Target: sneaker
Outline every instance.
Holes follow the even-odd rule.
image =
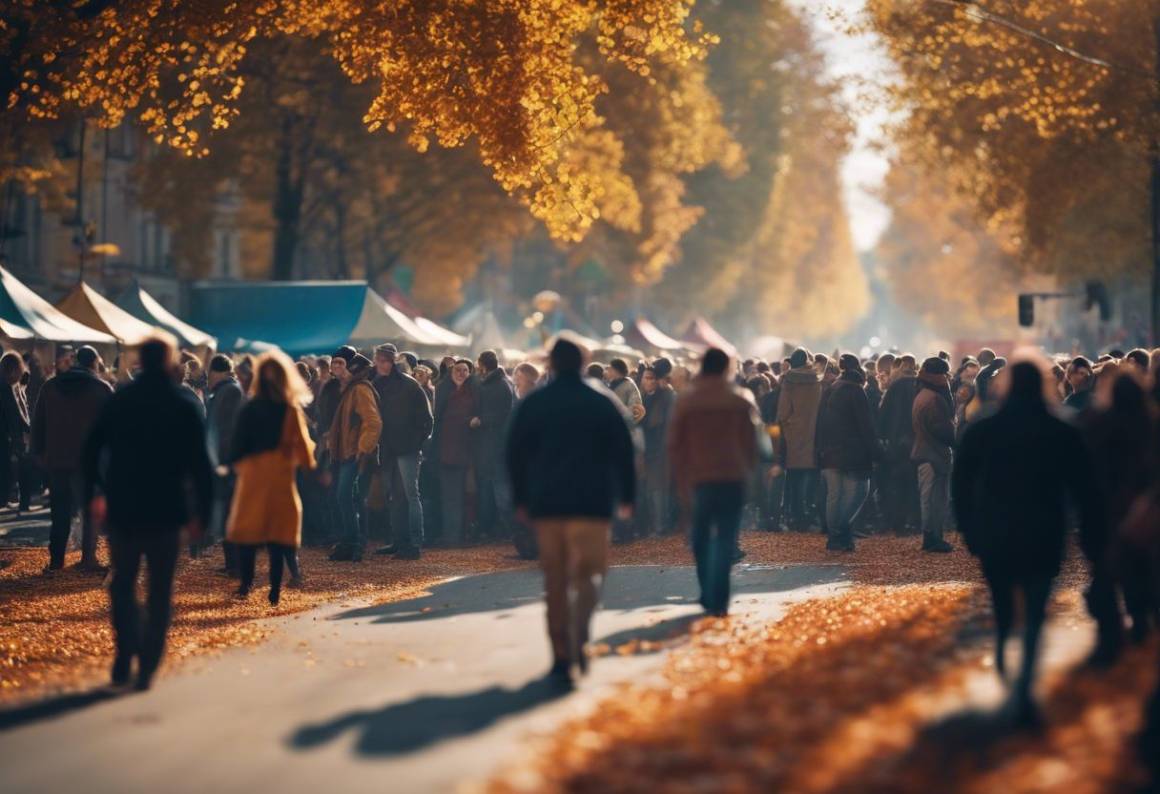
[[[351,561],[353,558],[353,550],[350,546],[343,544],[338,544],[328,558],[331,561]]]
[[[250,588],[244,587],[239,587],[237,591],[235,591],[233,598],[236,600],[243,601],[248,600],[250,593]]]
[[[268,600],[271,606],[277,606],[280,601],[280,591],[274,590],[272,588],[268,595]]]
[[[937,553],[949,553],[954,550],[953,546],[943,539],[925,539],[921,549],[926,552]]]
[[[547,674],[547,678],[555,684],[568,686],[572,686],[571,665],[570,661],[565,660],[557,660],[553,664]]]
[[[82,560],[73,566],[73,569],[79,572],[85,573],[104,574],[107,568],[96,561],[88,561]]]

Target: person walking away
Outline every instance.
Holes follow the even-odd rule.
[[[227,535],[231,543],[236,544],[240,568],[239,598],[248,598],[253,583],[256,553],[259,546],[266,545],[269,557],[270,605],[279,604],[284,562],[292,564],[301,542],[302,504],[296,484],[297,470],[315,468],[314,445],[309,436],[302,404],[310,401],[312,394],[291,361],[280,352],[267,352],[258,359],[250,400],[242,409],[238,422],[239,427],[228,459],[237,476],[235,494],[227,524]]]
[[[1109,404],[1101,410],[1091,409],[1080,426],[1088,443],[1095,475],[1093,486],[1099,489],[1103,508],[1103,537],[1088,536],[1084,551],[1090,562],[1092,578],[1085,596],[1089,612],[1097,624],[1097,643],[1089,662],[1098,667],[1110,666],[1118,659],[1123,645],[1123,617],[1119,602],[1120,592],[1132,623],[1133,641],[1144,641],[1153,609],[1151,591],[1160,584],[1150,582],[1151,573],[1147,552],[1123,549],[1116,540],[1137,500],[1151,488],[1155,480],[1154,441],[1154,422],[1147,395],[1134,372],[1123,370],[1111,380],[1101,384],[1101,399],[1107,394]]]
[[[82,466],[85,500],[95,518],[102,518],[107,530],[112,562],[112,574],[109,587],[116,651],[111,681],[118,686],[129,682],[134,658],[137,662],[136,688],[148,689],[163,656],[171,614],[172,586],[183,526],[196,538],[207,524],[212,510],[213,482],[202,417],[172,377],[175,353],[172,344],[160,339],[149,339],[139,347],[141,375],[106,401],[83,448]],[[143,623],[135,594],[142,557],[148,566],[147,617]]]
[[[363,525],[360,519],[365,497],[362,492],[371,471],[377,464],[382,425],[377,403],[377,395],[370,383],[372,363],[360,354],[356,354],[343,366],[334,366],[341,359],[337,356],[331,363],[342,385],[340,397],[327,438],[329,457],[336,470],[333,484],[341,529],[341,539],[329,558],[333,561],[361,561],[365,544]]]
[[[949,480],[951,473],[953,450],[956,441],[953,398],[949,386],[949,364],[945,359],[934,357],[924,360],[918,376],[919,391],[914,400],[912,417],[914,439],[910,460],[916,465],[923,539],[922,551],[948,554],[954,548],[943,539],[949,506]]]
[[[525,398],[515,410],[507,440],[505,457],[518,517],[535,527],[546,590],[548,631],[553,658],[550,676],[561,682],[570,681],[572,665],[587,671],[585,647],[588,642],[591,616],[598,603],[607,564],[612,513],[624,520],[631,518],[636,486],[635,453],[626,412],[614,395],[599,384],[580,378],[585,358],[580,346],[563,337],[550,350],[551,381]]]
[[[442,531],[444,542],[452,547],[461,545],[464,538],[464,508],[466,497],[467,477],[472,458],[470,422],[475,409],[475,383],[471,378],[470,362],[463,358],[453,364],[446,380],[451,388],[437,391],[436,413],[434,436],[439,462],[440,478],[440,491],[443,496],[442,511]]]
[[[43,386],[34,412],[31,437],[32,452],[49,476],[51,522],[48,570],[58,570],[63,567],[73,515],[80,511],[82,520],[82,555],[78,569],[103,573],[96,556],[97,535],[91,519],[80,498],[81,451],[94,423],[113,393],[112,388],[97,376],[100,359],[95,349],[84,346],[75,352],[75,365],[53,378]]]
[[[206,406],[207,446],[211,463],[215,470],[215,489],[214,510],[207,541],[221,538],[223,544],[224,566],[221,572],[235,578],[239,573],[237,550],[226,538],[226,520],[230,510],[235,483],[234,473],[221,473],[230,458],[239,415],[245,402],[245,396],[235,375],[232,359],[223,354],[217,354],[211,358],[208,368]]]
[[[867,498],[873,465],[879,454],[879,445],[865,388],[867,378],[857,357],[845,353],[839,360],[841,375],[830,390],[818,422],[817,438],[819,462],[826,487],[826,524],[829,535],[826,549],[838,551],[854,551],[855,546],[852,526]]]
[[[470,422],[474,447],[474,466],[478,504],[478,527],[481,535],[490,538],[507,537],[511,534],[508,514],[511,509],[511,500],[503,474],[503,454],[505,433],[515,400],[514,387],[504,371],[499,366],[496,352],[486,349],[478,356],[478,381],[475,392],[476,404],[475,414]]]
[[[879,413],[878,433],[884,447],[884,456],[880,471],[879,489],[883,514],[888,527],[898,536],[911,534],[918,506],[917,471],[911,460],[911,454],[914,442],[913,417],[913,404],[918,392],[918,387],[915,358],[910,354],[904,354],[894,361],[902,364],[894,373],[884,394]]]
[[[665,535],[670,527],[670,488],[671,476],[667,444],[670,421],[675,403],[675,394],[667,380],[672,368],[668,359],[660,358],[642,372],[643,403],[645,411],[643,423],[645,515],[645,534]]]
[[[372,383],[377,393],[381,421],[380,454],[383,486],[388,490],[394,543],[379,549],[377,553],[392,554],[398,559],[416,560],[420,558],[424,537],[424,517],[419,482],[423,446],[432,433],[433,415],[426,393],[416,380],[396,366],[396,353],[392,348],[381,346],[375,350],[375,369],[377,374]]]
[[[822,390],[820,379],[806,350],[799,348],[790,355],[790,371],[782,377],[777,416],[785,453],[784,467],[786,471],[785,494],[787,524],[791,531],[808,531],[807,511],[812,500],[817,465],[815,444],[817,419]]]
[[[26,461],[29,435],[31,428],[27,403],[20,382],[25,372],[24,362],[18,353],[10,352],[0,357],[0,498],[0,507],[7,505],[14,484],[18,486],[19,491],[17,504],[18,514],[27,510],[30,498],[30,479]]]
[[[1011,366],[1009,389],[996,414],[973,423],[963,435],[952,477],[952,494],[957,523],[969,551],[978,558],[992,597],[996,628],[995,666],[1000,677],[1006,680],[1005,645],[1012,626],[1016,592],[1023,596],[1025,623],[1022,665],[1009,702],[1013,717],[1024,725],[1038,720],[1032,690],[1038,646],[1052,581],[1058,575],[1065,550],[1069,502],[1078,509],[1082,543],[1101,536],[1104,530],[1093,468],[1089,453],[1078,430],[1053,415],[1044,399],[1044,377],[1038,364],[1022,360]]]
[[[733,386],[728,380],[729,356],[721,349],[711,348],[703,356],[701,374],[676,403],[670,427],[669,454],[677,486],[683,493],[692,493],[693,509],[692,543],[701,593],[700,603],[709,615],[727,615],[730,599],[730,576],[748,481],[757,463],[759,438],[765,438],[755,404],[748,392]]]

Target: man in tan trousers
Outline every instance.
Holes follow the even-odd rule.
[[[554,656],[550,676],[570,682],[573,664],[586,671],[585,645],[588,641],[591,616],[599,600],[607,562],[610,527],[613,514],[624,521],[631,517],[635,494],[634,446],[626,413],[614,395],[597,382],[580,377],[585,357],[579,345],[561,338],[550,353],[551,381],[522,400],[513,417],[507,440],[506,459],[518,518],[535,526],[545,581],[549,638]]]

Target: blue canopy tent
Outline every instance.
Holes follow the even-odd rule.
[[[295,282],[203,282],[194,284],[191,293],[191,320],[223,340],[260,340],[276,346],[292,356],[332,352],[342,344],[370,345],[385,341],[422,347],[434,347],[439,343],[424,333],[401,312],[391,307],[362,281],[299,281]]]

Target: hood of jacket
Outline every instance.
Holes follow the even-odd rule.
[[[849,383],[860,387],[865,386],[867,379],[866,375],[863,371],[854,369],[843,371],[834,385],[838,385],[842,383]]]
[[[782,385],[801,384],[815,384],[821,382],[815,370],[810,366],[806,366],[800,368],[792,369],[784,375],[781,381]]]

